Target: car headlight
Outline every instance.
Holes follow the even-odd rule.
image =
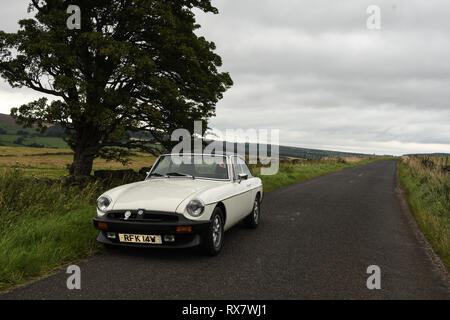
[[[190,201],[187,206],[187,211],[189,214],[190,215],[194,217],[199,217],[204,211],[205,206],[203,202],[201,200],[197,199],[194,199]]]
[[[106,195],[102,195],[104,196],[100,196],[97,200],[97,207],[100,212],[105,213],[112,202],[112,198]]]

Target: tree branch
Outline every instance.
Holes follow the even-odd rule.
[[[25,80],[25,82],[28,87],[36,91],[47,94],[61,97],[65,99],[68,98],[64,93],[49,89],[43,87],[41,83],[37,81],[34,81],[30,79]]]

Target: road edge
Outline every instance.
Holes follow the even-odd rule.
[[[414,216],[410,203],[407,199],[406,192],[403,188],[400,182],[400,174],[398,168],[398,160],[395,167],[396,168],[395,179],[395,192],[400,204],[402,210],[415,237],[419,243],[421,247],[425,252],[428,258],[436,272],[444,283],[448,291],[450,292],[450,271],[444,264],[439,256],[434,250],[432,246],[426,237],[421,230],[415,217]]]

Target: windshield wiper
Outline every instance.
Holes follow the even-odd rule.
[[[196,178],[192,175],[176,172],[169,172],[171,173],[166,173],[166,176],[170,176],[168,177],[173,176],[192,177],[192,179],[194,179]]]
[[[151,173],[150,176],[162,177],[166,175],[163,175],[159,173]]]

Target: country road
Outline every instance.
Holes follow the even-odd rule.
[[[79,264],[81,271],[81,290],[68,290],[66,284],[67,274],[63,271],[53,276],[1,295],[0,299],[450,299],[450,292],[445,274],[433,260],[433,255],[420,238],[409,212],[402,206],[396,186],[396,160],[388,160],[371,163],[282,188],[266,194],[263,204],[261,227],[250,231],[240,224],[225,234],[225,246],[220,256],[213,258],[203,256],[198,249],[180,250],[160,250],[116,249],[96,256]],[[378,265],[381,269],[381,290],[369,290],[366,286],[367,275],[366,270],[369,265]]]

